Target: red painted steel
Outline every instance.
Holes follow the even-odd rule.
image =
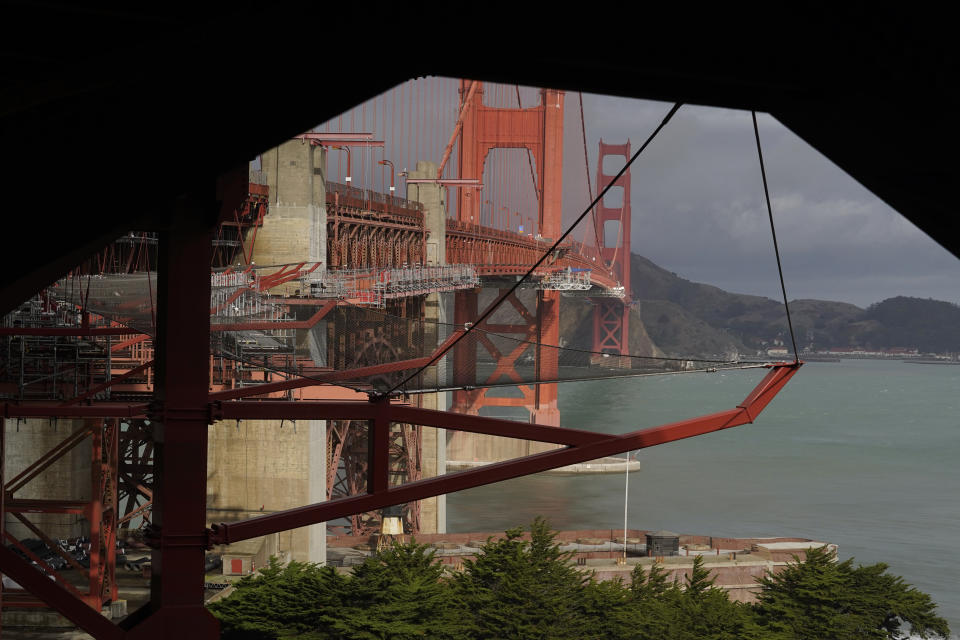
[[[629,326],[630,308],[628,304],[631,296],[630,271],[631,241],[631,187],[630,168],[614,183],[615,174],[609,175],[603,172],[604,160],[609,157],[623,157],[624,164],[629,160],[631,153],[630,142],[620,145],[607,144],[600,140],[599,147],[596,188],[598,193],[611,184],[622,189],[622,199],[619,204],[607,205],[608,194],[593,211],[594,222],[598,227],[599,252],[604,268],[615,277],[619,285],[624,287],[625,298],[621,300],[606,298],[596,299],[593,314],[593,351],[617,355],[627,355],[629,351]],[[616,240],[607,245],[607,224],[616,222],[617,226]]]
[[[730,410],[617,436],[597,433],[593,441],[505,462],[488,465],[482,468],[427,479],[380,491],[373,490],[364,495],[292,509],[240,522],[215,525],[210,532],[210,543],[224,544],[343,517],[352,514],[479,486],[625,452],[671,442],[749,423],[762,411],[797,371],[802,363],[780,363],[772,366],[771,370],[741,404]],[[494,420],[475,418],[490,423],[481,432],[499,436],[515,433],[518,423],[502,428]],[[380,412],[390,408],[389,417],[393,418],[393,408],[383,403],[376,407],[374,420],[384,419]],[[447,415],[447,423],[435,425],[457,430],[457,416]],[[312,419],[324,419],[323,411],[314,411]],[[564,430],[543,425],[543,429]]]
[[[171,229],[160,234],[155,403],[91,402],[97,393],[150,367],[149,339],[142,334],[108,347],[120,352],[125,364],[109,383],[91,385],[66,403],[3,403],[2,416],[98,418],[96,428],[86,427],[81,439],[92,433],[95,451],[91,475],[95,498],[91,502],[16,499],[6,490],[0,498],[4,510],[34,529],[23,514],[35,510],[84,514],[96,529],[89,584],[99,598],[115,594],[111,556],[118,523],[152,508],[150,539],[154,547],[151,603],[131,616],[124,626],[144,637],[216,637],[216,623],[202,607],[202,556],[208,543],[239,540],[438,495],[751,422],[801,365],[778,363],[743,403],[728,411],[618,436],[559,428],[555,384],[522,387],[523,398],[485,398],[485,390],[455,391],[454,406],[465,414],[430,411],[381,398],[375,402],[241,400],[317,385],[418,368],[431,358],[375,362],[354,370],[318,370],[312,376],[270,383],[211,393],[212,372],[209,350],[210,264],[233,264],[233,253],[211,250],[211,229],[216,218],[240,240],[252,228],[252,245],[266,210],[266,187],[249,183],[245,170],[218,182],[219,209],[184,200]],[[322,419],[347,424],[355,433],[369,423],[369,441],[352,453],[345,434],[335,446],[334,459],[351,459],[355,473],[346,480],[367,493],[205,530],[206,468],[206,424],[231,419]],[[538,107],[506,109],[483,106],[483,84],[463,82],[461,113],[437,177],[439,181],[456,136],[460,135],[460,185],[478,186],[490,148],[527,148],[535,159],[539,236],[558,238],[561,230],[563,91],[543,90]],[[421,204],[345,185],[327,184],[328,267],[361,268],[423,264],[426,234]],[[447,262],[474,264],[483,276],[523,275],[552,244],[549,240],[479,226],[479,203],[474,189],[464,189],[447,228]],[[439,478],[420,479],[417,437],[410,424],[566,445],[560,449]],[[155,491],[146,488],[136,475],[122,480],[125,493],[140,492],[148,501],[117,517],[120,419],[141,419],[149,415],[156,436]],[[0,544],[0,568],[96,637],[119,637],[121,632],[63,585],[52,582]],[[621,284],[629,297],[630,174],[617,183],[625,188],[622,208],[598,206],[597,224],[620,220],[619,241],[599,248],[604,268],[591,270],[592,282],[609,290]],[[527,309],[514,295],[508,299],[523,321],[483,327],[547,345],[558,344],[559,292],[537,292],[536,309]],[[595,350],[627,353],[628,307],[618,300],[599,298],[594,328]],[[527,349],[534,348],[536,373],[540,379],[557,379],[557,351],[523,344],[509,354],[500,353],[489,339],[478,339],[498,361],[493,377],[520,380],[514,366]],[[91,327],[86,322],[78,328],[0,328],[0,335],[77,336],[140,334],[123,327]],[[217,324],[212,331],[311,328],[337,303],[288,299],[287,304],[323,304],[308,321]],[[465,340],[454,347],[455,385],[476,385],[476,344]],[[313,145],[382,146],[371,134],[307,133],[297,137]],[[575,244],[559,246],[536,276],[563,267],[595,267]],[[131,242],[129,250],[97,256],[100,272],[116,264],[125,272],[152,260]],[[484,404],[512,404],[531,408],[531,425],[475,415]],[[477,290],[457,292],[455,321],[461,327],[479,317]],[[257,282],[261,290],[289,282],[320,266],[289,265]],[[8,483],[20,487],[64,454],[59,448]],[[629,153],[629,145],[601,144],[597,181],[600,190],[613,178],[602,173],[603,157]],[[406,449],[406,484],[390,487],[400,449]]]
[[[495,148],[526,148],[533,156],[537,173],[538,226],[541,236],[557,239],[562,232],[563,91],[542,89],[537,107],[513,109],[490,107],[483,104],[483,85],[477,81],[461,83],[462,104],[458,126],[460,130],[460,178],[481,180],[488,152]],[[451,233],[448,223],[448,261],[460,261],[481,265],[512,264],[529,266],[535,263],[550,246],[549,241],[517,242],[511,234],[499,234],[503,240],[499,248],[511,247],[507,255],[494,256],[489,250],[498,248],[484,239]],[[525,325],[521,332],[525,340],[554,345],[559,343],[559,292],[538,292],[536,312],[531,314],[513,294],[506,299],[521,315]],[[531,422],[559,425],[556,384],[522,387],[522,406],[530,406]],[[457,391],[453,395],[453,411],[476,414],[485,405],[517,404],[514,399],[487,397],[486,389]],[[502,375],[520,382],[514,366],[530,345],[521,342],[510,354],[503,354],[488,340],[480,340],[497,361],[497,368],[487,381],[499,381]],[[477,194],[464,190],[458,200],[458,210],[455,225],[462,231],[480,232],[480,204]],[[454,366],[464,380],[455,384],[476,383],[468,379],[476,368],[476,347],[469,343],[455,346]],[[458,292],[455,303],[455,322],[459,327],[479,317],[476,293]],[[558,379],[558,364],[556,350],[535,349],[535,366],[538,379],[553,380]]]
[[[117,591],[115,579],[117,431],[117,421],[95,420],[83,425],[41,457],[3,485],[3,516],[11,515],[41,539],[51,551],[59,555],[86,577],[87,586],[84,592],[79,590],[8,533],[3,534],[4,539],[10,542],[40,567],[64,588],[94,610],[99,611],[103,604],[117,598]],[[15,494],[88,437],[91,439],[89,500],[77,500],[16,498]],[[82,567],[27,518],[27,514],[70,514],[81,516],[89,523],[90,537],[89,568]],[[34,597],[24,594],[18,596],[14,604],[18,606],[37,606],[41,603]]]
[[[457,413],[478,414],[482,406],[515,406],[530,409],[530,421],[557,426],[560,422],[557,407],[556,384],[521,385],[523,379],[516,370],[516,364],[533,350],[536,374],[541,380],[556,380],[558,376],[557,349],[540,349],[539,344],[559,344],[559,293],[550,291],[538,292],[534,310],[529,310],[515,294],[508,295],[505,302],[514,308],[522,320],[516,325],[493,325],[485,321],[479,325],[479,329],[507,335],[513,334],[519,340],[509,353],[503,353],[484,334],[477,334],[480,342],[497,363],[493,372],[483,381],[476,380],[476,344],[463,340],[454,347],[454,385],[468,387],[492,383],[503,382],[505,378],[517,382],[522,397],[495,397],[488,394],[488,388],[458,390],[453,392],[452,410]],[[455,310],[455,323],[460,326],[481,316],[476,291],[458,292]],[[507,291],[502,289],[496,300]]]
[[[158,280],[158,320],[155,361],[156,389],[150,410],[155,444],[152,524],[147,537],[152,547],[151,600],[134,630],[138,637],[147,639],[175,637],[214,638],[218,637],[218,623],[203,605],[206,506],[208,398],[209,323],[211,232],[210,204],[187,197],[176,208],[177,224],[160,234]]]
[[[124,632],[81,599],[61,584],[51,580],[4,545],[0,545],[0,565],[4,574],[8,575],[30,593],[39,598],[94,637],[103,640],[121,640],[124,636]]]
[[[595,298],[592,318],[593,326],[593,342],[592,351],[612,355],[629,355],[629,318],[630,306],[618,299],[604,298]]]
[[[556,239],[561,231],[563,116],[564,92],[552,89],[541,89],[541,102],[537,107],[511,109],[488,107],[483,104],[483,85],[478,82],[463,81],[462,129],[460,136],[460,178],[482,180],[484,165],[488,152],[494,148],[526,148],[533,154],[539,183],[537,187],[539,204],[538,220],[541,234]],[[475,195],[466,190],[458,201],[457,219],[464,223],[480,223],[480,203]]]

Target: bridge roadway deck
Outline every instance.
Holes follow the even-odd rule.
[[[465,223],[448,218],[446,232],[447,262],[453,264],[473,264],[481,276],[499,276],[524,275],[553,245],[553,239],[539,239],[532,235],[526,235],[485,226]],[[561,243],[533,274],[542,275],[564,268],[590,269],[591,283],[605,290],[613,290],[620,284],[605,267],[599,265],[580,243]]]
[[[329,265],[347,266],[337,258],[340,240],[338,223],[362,227],[362,235],[379,236],[381,244],[389,245],[388,236],[403,237],[403,244],[423,242],[430,231],[426,227],[423,206],[418,202],[327,181],[326,201],[328,220],[335,222]],[[508,276],[523,275],[546,254],[552,250],[554,239],[461,221],[447,216],[445,232],[446,264],[474,265],[481,276]],[[573,242],[563,242],[536,270],[535,275],[542,276],[563,268],[589,269],[592,284],[607,292],[615,290],[621,285],[596,248]],[[376,267],[380,263],[370,263],[352,267]],[[396,263],[394,267],[407,266]]]

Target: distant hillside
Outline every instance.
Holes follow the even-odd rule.
[[[782,303],[765,297],[731,293],[714,286],[689,281],[660,267],[644,257],[634,254],[631,261],[631,281],[633,298],[639,301],[642,317],[650,338],[663,352],[678,356],[723,356],[735,350],[745,356],[751,356],[772,346],[789,343],[789,333]],[[795,333],[801,350],[856,346],[874,349],[901,347],[918,349],[922,352],[960,352],[960,306],[946,302],[897,296],[876,304],[865,310],[849,303],[818,300],[793,300],[790,304]]]
[[[899,296],[871,305],[864,314],[865,321],[871,323],[869,330],[865,331],[862,338],[865,344],[876,345],[914,346],[922,352],[960,352],[960,307],[948,302]]]

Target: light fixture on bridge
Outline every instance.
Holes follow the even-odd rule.
[[[333,149],[345,151],[347,152],[347,174],[345,177],[345,182],[349,184],[352,180],[351,175],[351,151],[348,146],[332,145],[329,148]]]
[[[389,166],[391,170],[391,181],[389,189],[392,195],[395,190],[394,179],[395,169],[393,163],[389,160],[383,159],[377,162],[381,165]],[[403,173],[400,174],[403,175]]]
[[[377,551],[379,552],[387,546],[388,541],[399,539],[402,543],[402,537],[404,532],[402,519],[403,515],[403,505],[395,505],[381,509],[381,523],[380,532],[377,542]]]

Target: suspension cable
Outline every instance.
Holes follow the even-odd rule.
[[[586,173],[586,179],[588,196],[593,201],[592,186],[590,179],[590,169],[586,135],[585,128],[585,122],[582,93],[578,91],[581,129]],[[597,224],[596,210],[594,209],[591,216],[597,252],[600,253],[602,245]],[[586,240],[586,231],[584,231],[584,245]]]
[[[536,380],[520,382],[513,381],[509,382],[479,383],[467,385],[436,387],[408,390],[404,390],[404,395],[414,395],[450,391],[516,387],[522,385],[531,386],[572,382],[608,381],[614,379],[658,377],[697,373],[716,373],[722,371],[749,370],[751,369],[770,368],[770,363],[757,363],[723,367],[713,367],[673,371],[645,372],[614,374],[602,377],[581,377],[559,378],[548,380]]]
[[[778,244],[773,217],[770,197],[759,135],[756,115],[756,111],[751,111],[754,132],[760,165],[763,186],[777,264],[783,298],[789,330],[793,348],[795,363],[800,361],[787,296]]]
[[[535,271],[573,231],[576,227],[602,199],[603,197],[626,172],[633,163],[650,144],[653,140],[672,118],[683,104],[679,102],[674,104],[661,122],[629,160],[625,164],[614,178],[594,199],[547,251],[543,253],[534,265],[505,292],[473,323],[444,349],[433,356],[430,361],[393,386],[385,395],[389,395],[434,364],[474,329],[480,325],[512,294],[518,289],[523,281],[528,279]]]

